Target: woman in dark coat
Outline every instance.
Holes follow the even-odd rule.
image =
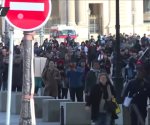
[[[54,63],[54,61],[50,60],[48,66],[46,64],[46,66],[43,71],[42,76],[43,81],[45,85],[44,92],[44,96],[51,96],[56,98],[58,95],[58,80],[59,82],[61,78],[59,70],[57,69]]]
[[[112,99],[115,95],[113,87],[110,82],[108,78],[106,73],[100,73],[98,77],[98,84],[94,85],[92,89],[91,90],[90,94],[89,99],[87,99],[86,107],[87,106],[91,106],[92,120],[97,123],[94,125],[111,125],[113,123],[112,120],[112,116],[113,114],[107,111],[104,106],[106,101],[108,101]],[[88,107],[85,108],[88,109]]]

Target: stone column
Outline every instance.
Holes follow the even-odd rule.
[[[76,25],[75,20],[75,0],[68,0],[67,5],[68,9],[67,7],[68,11],[67,10],[68,13],[68,25]]]
[[[134,21],[136,27],[138,24],[138,26],[141,25],[143,25],[143,1],[135,1],[135,6],[134,4],[135,8],[134,12],[135,10],[134,14],[135,12],[134,17],[135,23]],[[140,9],[139,10],[139,8],[140,8]]]
[[[86,25],[86,14],[88,14],[88,10],[86,10],[86,3],[85,2],[87,1],[83,0],[79,0],[77,1],[78,3],[77,2],[78,8],[78,25]]]
[[[67,0],[60,0],[59,3],[59,8],[60,22],[62,24],[67,24]]]

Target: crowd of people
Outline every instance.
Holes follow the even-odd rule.
[[[100,35],[95,39],[92,35],[89,40],[83,41],[81,43],[71,39],[67,38],[65,42],[59,43],[56,38],[50,39],[51,40],[45,39],[42,45],[38,45],[38,42],[35,42],[34,47],[34,53],[36,57],[43,57],[47,58],[45,66],[41,75],[42,80],[41,85],[44,89],[44,96],[50,96],[61,99],[65,98],[66,99],[70,98],[72,101],[76,101],[81,102],[86,101],[86,108],[91,107],[92,115],[91,119],[98,125],[114,125],[114,120],[118,116],[114,113],[108,113],[104,107],[106,101],[110,100],[116,97],[115,87],[112,78],[115,73],[115,44],[116,46],[115,36],[110,34],[108,35]],[[146,50],[149,51],[150,41],[150,37],[145,34],[141,37],[136,34],[132,35],[128,35],[124,33],[120,35],[120,66],[122,73],[123,83],[126,83],[124,88],[126,88],[123,92],[122,96],[124,100],[129,94],[131,98],[137,93],[133,101],[138,107],[144,122],[145,121],[146,115],[147,97],[150,97],[150,91],[149,87],[150,81],[148,74],[150,69],[149,68],[150,64],[148,63],[150,54],[148,56],[142,57],[145,53]],[[22,77],[23,73],[22,69],[23,65],[22,48],[22,44],[14,46],[13,76],[12,85],[12,91],[22,91]],[[7,90],[8,64],[9,48],[1,43],[0,44],[0,90]],[[134,110],[132,113],[133,122],[132,125],[137,125],[136,122],[137,122]],[[36,88],[35,94],[37,94],[38,90],[37,84]],[[70,95],[68,98],[68,91]],[[141,105],[141,99],[143,102]]]
[[[20,45],[16,45],[15,47],[14,45],[14,56],[13,65],[12,82],[12,91],[22,91],[22,87],[23,73],[23,58],[21,52]],[[8,74],[9,58],[9,47],[4,45],[3,43],[0,43],[0,90],[5,91],[7,90]]]

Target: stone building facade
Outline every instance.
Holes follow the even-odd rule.
[[[63,25],[61,24],[70,25],[76,27],[76,28],[80,38],[81,37],[84,39],[88,39],[86,38],[92,34],[108,34],[110,33],[115,34],[115,29],[116,21],[115,23],[116,17],[116,0],[51,0],[52,4],[52,10],[51,15],[48,22],[44,27],[45,31],[45,33],[49,33],[49,28],[54,25]],[[132,33],[130,34],[136,33],[142,35],[143,33],[147,33],[150,34],[150,0],[120,0],[120,32],[123,33]],[[6,21],[2,21],[2,32],[4,32],[4,22]]]
[[[73,26],[77,27],[78,30],[79,28],[79,33],[84,31],[86,34],[90,32],[91,34],[93,33],[102,34],[115,33],[116,8],[115,3],[116,5],[116,0],[52,0],[52,13],[50,19],[50,21],[51,25],[58,24],[64,24]],[[150,0],[120,0],[120,32],[129,33],[135,33],[142,34],[145,32],[150,32]]]

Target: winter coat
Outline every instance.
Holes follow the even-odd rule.
[[[69,86],[70,88],[74,88],[83,87],[82,79],[83,75],[83,70],[82,72],[81,67],[79,70],[79,68],[75,70],[71,70],[67,72],[67,77],[69,81]]]
[[[44,96],[50,96],[57,97],[58,95],[58,81],[59,81],[61,77],[60,76],[59,70],[56,68],[55,68],[52,70],[48,68],[45,68],[42,74],[42,78],[44,82],[45,86],[44,91]]]
[[[0,78],[2,76],[3,68],[3,59],[1,55],[0,56],[0,76],[1,74]]]
[[[6,82],[8,78],[8,66],[9,60],[9,56],[5,56],[7,57],[3,57],[3,73],[2,77],[3,81],[5,81]]]
[[[147,112],[147,101],[149,97],[150,99],[150,81],[146,81],[143,79],[141,79],[137,77],[134,79],[133,79],[130,81],[129,82],[124,88],[122,96],[124,99],[126,96],[133,97],[132,101],[131,103],[136,105],[139,111],[142,116],[142,117],[146,118]]]
[[[59,50],[60,51],[59,56],[61,59],[65,59],[65,55],[67,52],[67,51],[66,47],[60,47]]]
[[[95,84],[92,88],[90,92],[90,94],[87,100],[86,105],[87,106],[91,106],[91,111],[92,115],[91,113],[92,120],[95,120],[93,121],[97,120],[97,119],[99,115],[100,109],[99,110],[100,104],[100,102],[102,98],[102,94],[104,98],[104,95],[106,100],[107,99],[109,98],[108,95],[108,90],[107,92],[105,91],[106,92],[106,96],[105,96],[104,89],[107,89],[107,86],[110,86],[110,88],[112,95],[115,95],[114,89],[112,85],[111,84],[107,84],[106,87],[103,88],[100,84],[99,82],[99,84]]]
[[[109,59],[108,58],[106,59],[102,58],[104,59],[100,60],[100,69],[104,70],[108,73],[106,74],[110,74],[111,63]]]
[[[12,85],[15,85],[22,86],[23,80],[23,63],[21,54],[16,54],[14,55],[13,68],[13,74],[12,81]]]
[[[91,88],[97,83],[97,79],[98,73],[101,71],[97,70],[90,70],[87,74],[85,84],[85,91],[86,93],[90,92]]]
[[[90,46],[88,49],[88,59],[92,61],[96,59],[97,57],[97,55],[96,46]]]

